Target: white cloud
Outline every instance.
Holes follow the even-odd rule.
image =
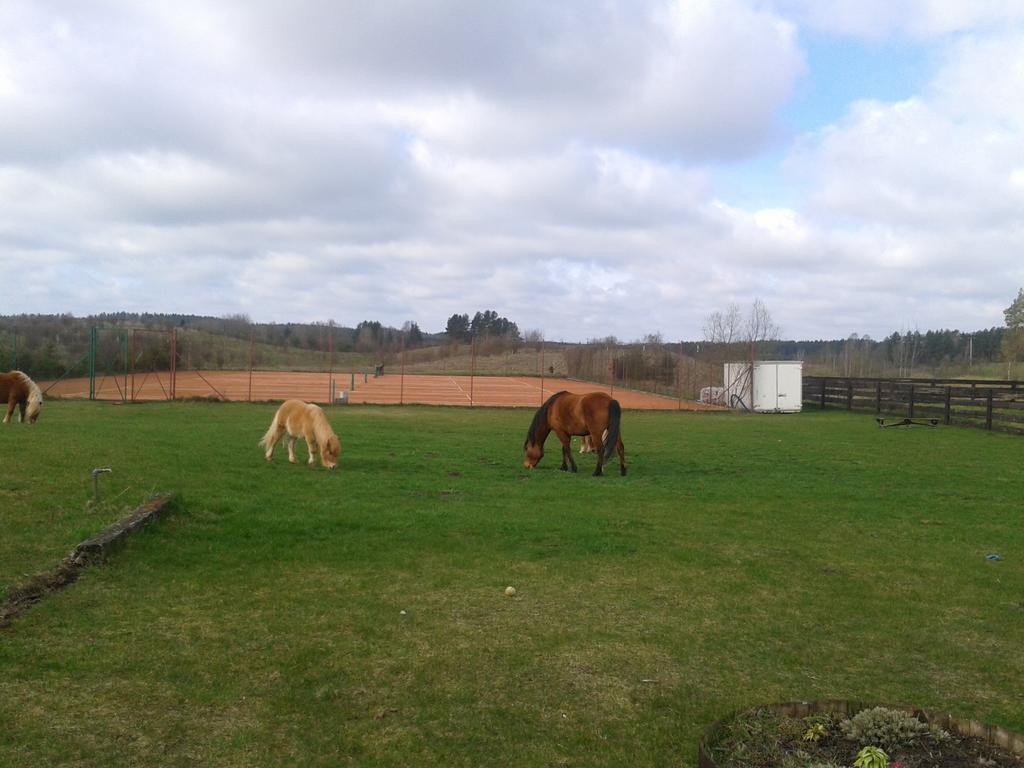
[[[813,137],[798,163],[817,180],[816,204],[823,213],[923,235],[931,232],[966,233],[1014,229],[1024,203],[1022,191],[1014,182],[1014,172],[1024,165],[1024,112],[1019,99],[1002,100],[1010,94],[1024,92],[1024,36],[956,46],[948,63],[925,94],[897,103],[862,102],[853,106],[843,124],[832,126]]]
[[[844,336],[853,331],[883,335],[909,316],[926,325],[990,326],[1001,293],[1023,280],[1019,218],[1024,196],[1023,38],[1013,28],[1017,4],[989,5],[974,13],[936,3],[830,6],[832,17],[806,3],[717,0],[479,4],[439,0],[368,3],[180,3],[132,6],[80,3],[59,8],[14,0],[0,10],[0,260],[33,260],[42,267],[0,287],[0,312],[152,310],[250,314],[257,319],[416,322],[437,331],[451,313],[491,308],[553,338],[638,337],[658,328],[668,338],[697,337],[708,312],[761,297],[790,335]],[[928,88],[898,103],[870,99],[851,106],[842,121],[802,138],[790,164],[808,198],[783,190],[785,200],[747,210],[715,193],[718,173],[787,140],[777,118],[804,70],[799,24],[825,24],[843,34],[959,35],[930,49],[942,65]]]
[[[1024,21],[1024,0],[889,0],[860,0],[854,3],[843,0],[766,0],[764,6],[794,17],[812,28],[830,33],[869,39],[878,39],[895,36],[924,39],[980,30],[996,30]]]

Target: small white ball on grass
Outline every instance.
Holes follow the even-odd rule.
[[[513,597],[516,595],[517,591],[514,586],[508,586],[505,590],[506,596]]]

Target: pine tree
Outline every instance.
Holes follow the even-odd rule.
[[[1007,328],[1024,328],[1024,288],[1020,289],[1016,298],[1004,312]]]

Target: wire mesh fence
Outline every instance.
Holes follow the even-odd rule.
[[[266,325],[233,320],[216,329],[189,324],[137,326],[131,323],[86,324],[71,318],[55,324],[27,324],[22,328],[0,325],[0,360],[31,375],[48,395],[124,401],[199,398],[255,401],[297,396],[318,402],[359,401],[359,393],[375,385],[382,392],[397,379],[396,402],[418,402],[415,391],[423,382],[407,387],[416,377],[436,377],[423,386],[447,378],[466,391],[464,400],[470,405],[489,402],[478,382],[499,378],[527,380],[537,391],[530,396],[552,393],[551,382],[574,382],[613,393],[646,393],[676,402],[678,407],[698,400],[702,389],[721,384],[724,352],[684,343],[554,342],[543,340],[538,332],[530,341],[501,335],[452,340],[441,334],[415,338],[410,333],[383,328],[346,329],[329,322],[300,325]]]

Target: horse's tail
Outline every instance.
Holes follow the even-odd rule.
[[[258,444],[261,448],[267,448],[273,441],[278,429],[278,418],[280,413],[280,409],[275,414],[270,426],[265,434],[261,439]]]
[[[603,461],[608,462],[615,453],[620,436],[621,406],[617,400],[612,399],[609,404],[608,411],[608,418],[607,435],[604,442],[603,453]]]

